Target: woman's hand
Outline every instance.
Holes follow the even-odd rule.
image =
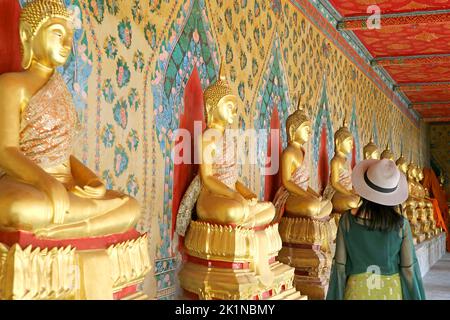
[[[70,202],[68,193],[64,185],[54,178],[50,176],[40,180],[38,187],[47,195],[52,203],[53,207],[53,223],[58,224],[63,224],[65,215],[69,213],[70,206]]]

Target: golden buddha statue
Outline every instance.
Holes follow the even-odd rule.
[[[282,185],[278,191],[274,199],[274,203],[277,210],[277,219],[281,218],[281,212],[284,211],[287,216],[294,217],[307,217],[320,219],[329,216],[332,210],[332,205],[330,201],[324,199],[315,191],[309,187],[309,169],[306,164],[305,157],[306,155],[303,146],[309,139],[311,135],[311,123],[307,116],[303,107],[299,107],[297,110],[287,118],[286,125],[288,140],[288,147],[283,151],[281,160],[282,180]]]
[[[15,270],[0,275],[14,285],[3,288],[7,299],[21,298],[27,292],[34,292],[29,298],[50,298],[42,292],[49,292],[50,287],[35,289],[26,286],[44,285],[51,277],[69,281],[63,274],[64,268],[34,269],[41,262],[35,261],[33,266],[26,265],[26,259],[61,259],[65,256],[83,271],[82,292],[70,297],[101,299],[112,299],[114,290],[125,284],[121,283],[114,287],[112,269],[117,259],[111,256],[118,252],[113,247],[118,241],[110,239],[108,252],[105,241],[100,250],[87,252],[72,251],[81,243],[89,242],[89,237],[107,237],[111,235],[135,232],[134,227],[140,217],[140,208],[136,200],[116,191],[107,190],[101,179],[73,155],[72,150],[77,134],[78,121],[71,95],[62,77],[55,69],[66,62],[72,49],[73,27],[71,16],[61,0],[30,0],[21,11],[19,28],[23,54],[22,62],[23,72],[1,74],[0,82],[0,233],[30,233],[34,240],[25,246],[44,250],[39,253],[30,253],[17,244],[0,244],[0,257],[5,252],[15,251],[17,256],[22,255],[20,266],[16,264],[18,260],[9,260]],[[69,247],[60,247],[60,258],[51,249],[55,241],[45,239],[62,239]],[[148,261],[140,266],[132,253],[129,258],[144,269],[136,268],[133,277],[148,272]],[[102,267],[103,275],[95,274],[93,266]],[[32,281],[26,277],[41,277]],[[69,242],[76,237],[80,242]],[[0,258],[0,271],[4,261]],[[142,258],[148,255],[145,248]],[[51,246],[47,253],[45,244]],[[142,248],[147,246],[145,238]],[[139,243],[133,242],[132,248]],[[121,281],[130,277],[125,276]]]
[[[417,166],[412,162],[407,165],[407,180],[408,184],[409,196],[405,204],[405,213],[410,221],[411,229],[415,243],[419,243],[423,241],[426,236],[423,232],[419,219],[423,212],[423,208],[424,204],[418,196],[418,191],[416,178],[417,172]]]
[[[381,153],[380,158],[381,159],[388,159],[392,161],[395,161],[395,157],[391,150],[390,149],[388,142],[386,145],[386,149]]]
[[[380,157],[379,151],[377,146],[374,142],[372,138],[371,138],[369,142],[366,146],[363,147],[363,154],[364,160],[369,159],[379,159]]]
[[[408,163],[406,159],[403,157],[403,153],[401,153],[400,157],[396,160],[396,164],[398,168],[401,172],[407,176],[408,167]],[[408,217],[406,213],[406,202],[402,204],[402,214],[405,218],[409,218]]]
[[[402,152],[400,156],[396,161],[396,164],[399,170],[406,175],[407,175],[408,167],[408,163],[406,159],[404,157]]]
[[[199,173],[191,183],[181,201],[176,224],[177,233],[185,237],[184,242],[188,259],[179,275],[181,287],[190,295],[194,294],[201,299],[263,299],[270,292],[270,297],[276,299],[284,297],[297,300],[300,296],[293,286],[294,269],[275,260],[282,245],[277,224],[271,224],[275,215],[275,208],[271,202],[260,202],[254,193],[238,180],[236,142],[229,127],[233,124],[238,110],[238,99],[234,94],[224,74],[222,64],[217,81],[211,84],[204,92],[204,103],[208,126],[201,136],[200,164]],[[191,221],[193,212],[196,212],[197,220]],[[223,268],[233,269],[225,275]],[[233,271],[238,264],[240,271]]]
[[[331,266],[331,247],[334,237],[336,226],[333,219],[329,219],[332,208],[331,200],[325,200],[309,186],[309,169],[305,162],[306,154],[303,145],[310,139],[311,131],[311,123],[305,112],[306,108],[299,103],[297,110],[287,118],[286,125],[288,140],[288,147],[283,151],[281,161],[282,185],[275,195],[274,202],[277,212],[276,222],[280,221],[279,230],[283,243],[283,247],[279,255],[279,261],[290,265],[296,269],[295,283],[298,290],[307,295],[311,299],[324,299],[326,294]]]
[[[106,190],[105,186],[100,179],[71,153],[77,132],[77,115],[68,89],[63,79],[55,69],[65,63],[72,49],[73,27],[67,10],[61,1],[50,1],[36,0],[29,3],[23,8],[20,19],[20,34],[23,50],[22,65],[25,71],[17,73],[7,73],[0,76],[0,165],[2,171],[0,181],[0,209],[2,213],[0,220],[0,230],[21,230],[33,232],[41,237],[54,238],[68,238],[103,235],[127,231],[135,225],[140,216],[140,209],[136,200],[115,191]]]
[[[347,127],[347,122],[344,120],[343,126],[338,130],[336,132],[334,136],[335,146],[335,154],[330,163],[330,181],[324,192],[324,198],[331,199],[333,206],[333,211],[340,214],[348,210],[358,208],[360,204],[360,197],[354,192],[351,180],[351,167],[347,157],[353,150],[353,137],[350,131]]]

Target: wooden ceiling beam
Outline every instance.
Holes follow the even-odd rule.
[[[436,122],[450,122],[450,116],[448,117],[435,117],[423,118],[424,121],[429,123]]]
[[[381,27],[402,26],[406,25],[437,24],[450,23],[450,10],[442,10],[438,12],[433,11],[418,13],[410,12],[406,14],[399,14],[381,15]],[[367,24],[372,23],[371,16],[360,16],[356,17],[346,17],[336,25],[338,30],[348,30],[352,31],[363,30],[369,30],[369,25]]]
[[[407,65],[418,65],[441,64],[450,64],[450,53],[448,54],[425,55],[413,56],[394,56],[388,57],[376,58],[371,61],[371,66],[380,66],[384,67],[388,66]]]
[[[446,90],[450,90],[450,82],[429,82],[425,83],[404,83],[394,86],[395,91],[410,92],[420,92],[427,91]]]

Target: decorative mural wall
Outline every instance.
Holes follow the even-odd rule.
[[[149,294],[161,299],[172,299],[176,294],[176,268],[180,261],[177,249],[177,239],[172,236],[173,225],[172,206],[174,179],[174,167],[171,157],[174,142],[174,131],[178,128],[183,106],[186,86],[195,67],[202,89],[216,79],[221,59],[234,91],[240,100],[239,124],[243,127],[260,129],[269,127],[272,111],[276,105],[279,114],[282,143],[286,145],[285,121],[289,113],[293,112],[299,98],[312,106],[307,111],[313,123],[313,136],[306,149],[311,172],[312,187],[319,187],[319,169],[321,154],[331,159],[333,152],[333,134],[341,125],[345,115],[355,138],[357,160],[361,159],[361,148],[374,133],[376,143],[383,147],[389,141],[395,154],[399,157],[401,146],[405,155],[418,163],[420,153],[424,154],[426,137],[420,133],[425,130],[404,114],[374,80],[361,71],[336,43],[343,39],[329,39],[305,17],[304,11],[313,9],[283,0],[188,0],[184,1],[166,0],[64,0],[76,16],[76,29],[73,51],[68,64],[60,70],[72,91],[84,132],[75,152],[106,181],[107,185],[137,197],[142,206],[143,216],[138,227],[140,231],[150,233],[149,239],[155,266],[155,276],[148,285]],[[260,195],[264,194],[264,177],[257,166],[244,165],[241,169],[242,179]],[[267,154],[267,140],[247,145],[249,154],[256,153],[262,157]]]

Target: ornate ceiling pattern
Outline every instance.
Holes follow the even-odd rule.
[[[380,28],[373,28],[373,12],[375,2],[371,0],[330,0],[325,2],[332,6],[338,21],[337,28],[341,31],[356,37],[371,57],[371,63],[374,68],[382,69],[394,82],[394,89],[409,102],[409,107],[413,109],[427,122],[450,122],[450,0],[380,0],[376,1],[380,14]]]

